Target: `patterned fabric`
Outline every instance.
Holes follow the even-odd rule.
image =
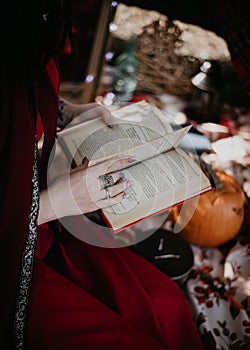
[[[51,59],[46,67],[46,71],[42,72],[36,85],[36,95],[41,97],[34,101],[34,115],[37,111],[37,122],[34,124],[34,118],[30,124],[35,125],[37,130],[40,121],[40,126],[44,126],[44,142],[41,157],[38,161],[37,132],[33,132],[31,136],[32,143],[29,147],[30,153],[32,155],[30,165],[31,166],[30,177],[25,180],[30,182],[30,196],[26,194],[27,208],[27,224],[23,233],[23,241],[20,260],[22,265],[17,267],[20,272],[19,281],[17,281],[17,294],[15,303],[16,305],[15,315],[13,317],[11,328],[12,331],[3,349],[12,349],[12,342],[14,337],[15,349],[22,349],[26,348],[26,325],[28,321],[28,308],[33,278],[33,270],[35,250],[37,250],[37,246],[38,230],[37,223],[39,208],[39,191],[43,186],[43,182],[47,184],[47,160],[50,154],[51,147],[54,143],[57,119],[58,114],[57,97],[59,78],[56,63]],[[31,149],[34,144],[34,151]],[[12,237],[15,235],[11,232]],[[41,186],[41,178],[43,180]],[[15,231],[19,232],[15,227]]]
[[[29,215],[28,230],[27,236],[23,252],[22,260],[21,273],[19,287],[19,292],[17,300],[14,327],[15,333],[16,349],[23,349],[24,347],[25,326],[26,322],[28,302],[29,302],[29,296],[31,287],[31,283],[33,271],[34,257],[38,231],[37,226],[37,222],[39,207],[39,191],[38,168],[37,164],[38,158],[38,152],[36,138],[35,134],[34,162],[33,168],[32,189],[32,194],[30,211]]]
[[[187,293],[194,315],[200,333],[206,348],[210,350],[245,350],[250,349],[250,321],[249,317],[250,307],[250,278],[249,274],[250,268],[250,244],[242,245],[238,243],[227,253],[226,257],[218,248],[205,249],[192,246],[195,258],[194,268],[186,284]]]

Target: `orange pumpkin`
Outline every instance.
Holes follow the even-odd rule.
[[[197,199],[190,200],[183,206],[179,206],[172,209],[172,214],[175,222],[181,229],[180,235],[190,243],[204,247],[215,247],[225,243],[237,235],[241,227],[244,217],[244,194],[241,187],[234,177],[230,176],[225,173],[220,171],[215,172],[224,186],[220,189],[216,189],[202,195],[200,197],[197,204]]]

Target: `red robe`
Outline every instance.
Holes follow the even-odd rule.
[[[182,349],[199,350],[203,348],[184,295],[177,285],[154,266],[128,248],[101,248],[90,245],[75,238],[62,227],[57,233],[45,224],[40,226],[38,236],[26,327],[26,341],[28,349],[45,350],[110,349],[144,349],[148,350],[169,349],[177,350]],[[13,336],[11,327],[14,311],[21,260],[21,254],[24,246],[30,200],[33,157],[33,148],[34,118],[31,108],[26,101],[30,101],[28,91],[23,96],[18,89],[14,94],[15,103],[12,107],[19,118],[1,131],[5,136],[7,154],[4,172],[7,180],[5,194],[6,204],[2,212],[4,233],[0,233],[4,237],[3,260],[5,265],[1,265],[4,275],[6,289],[1,287],[5,299],[1,299],[3,312],[1,316],[4,325],[9,327],[2,328],[1,349],[11,349]],[[40,163],[40,179],[41,187],[45,186],[47,161],[55,138],[57,114],[57,90],[59,82],[55,64],[51,60],[47,67],[47,76],[43,75],[37,87],[37,107],[41,115],[45,136],[42,157]],[[72,222],[88,235],[96,234],[98,230],[83,222],[81,217],[74,217]],[[5,111],[12,112],[10,99]],[[15,173],[18,168],[18,177],[13,178],[7,175]],[[13,141],[8,144],[7,135]],[[26,123],[22,119],[25,111]]]

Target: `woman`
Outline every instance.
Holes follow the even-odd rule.
[[[70,174],[71,191],[65,191],[63,175],[50,184],[50,189],[60,210],[55,213],[50,203],[47,187],[47,168],[57,129],[59,76],[54,57],[62,45],[70,27],[68,2],[55,0],[34,2],[28,0],[2,5],[1,26],[5,51],[1,57],[1,122],[0,137],[1,175],[1,274],[2,278],[0,343],[1,349],[85,349],[172,349],[176,350],[186,348],[203,349],[185,299],[178,287],[167,277],[149,263],[126,248],[116,249],[106,249],[86,244],[73,237],[55,218],[70,216],[69,220],[88,235],[100,234],[99,230],[88,223],[79,213],[88,213],[122,200],[128,183],[126,178],[112,187],[111,198],[107,198],[104,190],[100,188],[99,175],[133,161],[130,157],[118,159],[115,164],[105,163],[88,170],[88,177],[91,181],[91,188],[86,188],[86,169],[82,168]],[[37,141],[44,132],[42,155],[38,156]],[[78,107],[68,105],[63,107],[71,109],[71,115],[81,113]],[[104,121],[109,122],[109,115],[104,110]],[[82,109],[97,107],[92,105]],[[121,177],[118,171],[116,177]]]

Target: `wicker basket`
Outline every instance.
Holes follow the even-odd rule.
[[[158,20],[145,27],[139,38],[137,50],[136,54],[139,62],[138,75],[137,74],[138,83],[136,93],[144,93],[163,94],[165,93],[172,94],[184,97],[190,95],[192,91],[191,77],[199,70],[200,63],[199,60],[193,57],[181,56],[176,53],[178,49],[182,45],[180,28],[171,21],[166,18],[166,20]]]

